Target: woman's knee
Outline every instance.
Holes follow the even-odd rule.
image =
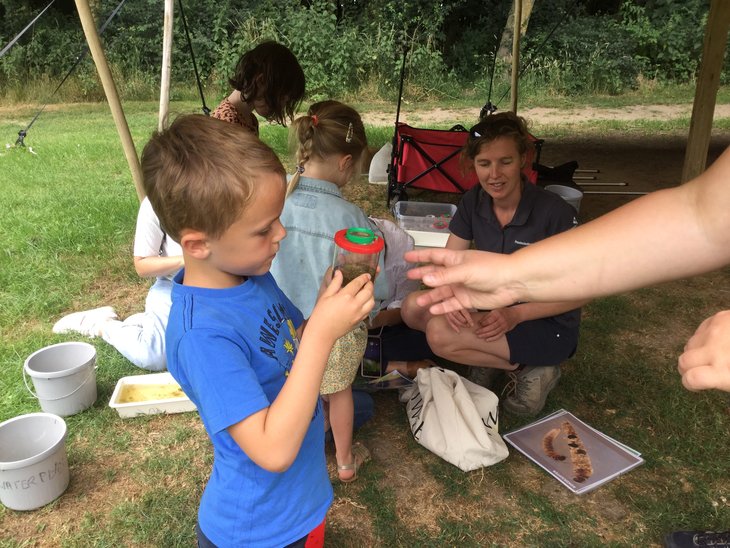
[[[426,326],[426,338],[429,345],[435,354],[447,358],[450,356],[454,348],[455,338],[454,333],[446,321],[439,317],[435,317],[430,320]]]
[[[416,298],[422,292],[415,292],[408,295],[403,301],[401,305],[401,316],[404,323],[410,328],[424,331],[424,318],[427,311],[416,303]]]

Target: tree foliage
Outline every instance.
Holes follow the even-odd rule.
[[[310,98],[349,96],[365,90],[390,99],[397,93],[402,55],[407,51],[407,82],[411,93],[432,96],[457,94],[464,89],[489,89],[497,46],[504,29],[512,0],[453,0],[439,3],[426,0],[183,0],[192,46],[203,84],[225,92],[226,82],[241,53],[264,39],[273,39],[288,45],[300,60],[306,75]],[[620,93],[637,85],[638,77],[681,83],[690,82],[697,73],[709,0],[535,0],[528,32],[522,42],[523,72],[562,93]],[[0,61],[0,91],[30,81],[59,81],[75,61],[85,43],[73,0],[59,0]],[[137,85],[141,95],[158,85],[161,60],[163,4],[161,0],[128,0],[102,37],[107,56],[123,88],[130,94]],[[0,0],[0,43],[6,44],[46,6],[46,0]],[[172,79],[177,89],[196,88],[192,59],[181,22],[180,3],[175,2],[175,29]],[[91,97],[98,88],[92,64],[86,61],[74,75],[79,95]],[[120,0],[96,0],[90,3],[100,24],[117,5]]]

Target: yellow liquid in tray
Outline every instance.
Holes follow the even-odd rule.
[[[118,403],[127,403],[174,399],[186,396],[178,384],[132,384],[123,386],[118,399]]]

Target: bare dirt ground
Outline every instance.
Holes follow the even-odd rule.
[[[542,107],[522,110],[518,113],[532,123],[543,125],[566,123],[578,123],[594,120],[619,120],[623,121],[638,120],[663,120],[675,118],[690,118],[692,111],[692,103],[683,105],[642,105],[619,108],[604,108],[584,107],[572,109],[546,108]],[[447,123],[453,120],[468,119],[478,119],[480,107],[459,109],[446,109],[436,108],[426,112],[422,110],[404,105],[401,110],[400,121],[407,123],[419,123],[426,121],[433,123]],[[382,125],[388,125],[394,122],[394,113],[388,112],[373,112],[362,115],[365,124]],[[730,117],[730,105],[715,105],[715,118],[723,118]]]

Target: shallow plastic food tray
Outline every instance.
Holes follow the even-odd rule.
[[[457,209],[454,204],[442,203],[399,201],[394,204],[394,214],[399,225],[402,228],[412,236],[417,247],[444,247],[450,234],[448,226]]]
[[[180,413],[193,411],[197,410],[196,406],[187,396],[164,399],[151,400],[123,403],[119,402],[124,386],[145,384],[152,385],[178,385],[169,372],[147,374],[122,377],[117,383],[108,406],[115,408],[121,418],[131,418],[144,415]]]

